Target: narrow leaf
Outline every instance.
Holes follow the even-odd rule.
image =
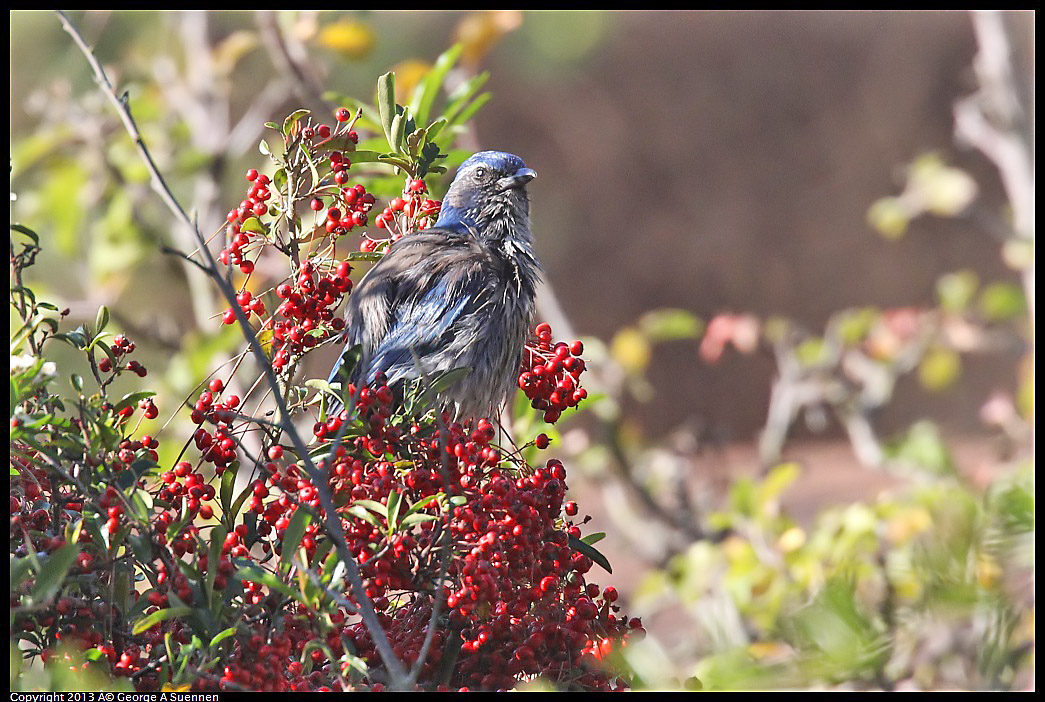
[[[287,596],[297,598],[296,593],[285,583],[272,573],[263,570],[255,566],[241,567],[236,573],[234,577],[239,579],[258,583],[267,586],[270,590]]]
[[[463,47],[461,44],[455,44],[439,56],[432,68],[420,83],[415,91],[411,106],[418,123],[424,124],[428,119],[433,104],[438,95],[448,73],[457,62],[461,55]]]
[[[289,115],[284,121],[282,129],[283,134],[289,136],[294,125],[302,118],[310,114],[310,111],[306,109],[299,109]]]
[[[490,77],[490,72],[486,71],[474,77],[462,84],[449,95],[448,100],[448,104],[443,112],[446,119],[450,124],[455,124],[455,119],[461,110],[478,92]]]
[[[301,543],[306,529],[312,520],[312,515],[303,509],[297,509],[292,516],[288,525],[283,533],[281,559],[282,563],[289,564]]]
[[[147,630],[156,624],[165,621],[189,615],[194,611],[191,607],[184,606],[182,607],[175,607],[158,610],[148,615],[136,623],[132,630],[132,634],[137,635]]]
[[[405,126],[404,114],[396,114],[392,121],[389,130],[389,145],[392,152],[399,153],[401,148]]]
[[[110,317],[108,308],[104,305],[99,307],[96,318],[95,331],[96,335],[100,334],[108,324]]]
[[[574,550],[590,558],[596,563],[609,573],[612,573],[612,569],[607,558],[592,546],[577,538],[569,536],[569,546]]]
[[[386,509],[388,526],[390,530],[394,530],[398,522],[398,517],[402,501],[399,492],[393,489],[388,496]]]
[[[51,554],[43,564],[36,580],[32,595],[33,602],[37,604],[46,602],[56,594],[69,570],[80,552],[80,546],[76,544],[67,544]]]
[[[392,144],[392,123],[396,114],[394,96],[394,73],[389,72],[381,76],[378,80],[378,89],[377,104],[381,125],[385,136],[389,143]]]
[[[235,480],[238,467],[238,462],[234,462],[227,466],[221,477],[219,496],[220,502],[224,515],[230,524],[234,520],[236,515],[231,513],[232,503],[232,498],[235,484]]]
[[[209,648],[213,648],[222,641],[232,636],[236,633],[236,627],[229,627],[213,637],[209,644]]]

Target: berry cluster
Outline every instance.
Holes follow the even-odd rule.
[[[489,419],[453,423],[450,415],[408,417],[402,397],[379,375],[368,387],[346,387],[350,407],[313,425],[315,473],[267,432],[260,457],[240,450],[253,464],[235,465],[242,431],[257,431],[221,378],[212,378],[191,406],[195,459],[181,455],[170,469],[159,468],[156,438],[133,439],[128,420],[138,408],[147,420],[159,416],[155,403],[142,392],[114,406],[102,401],[101,416],[119,431],[109,430],[74,457],[76,483],[71,483],[26,444],[17,444],[11,501],[13,558],[53,553],[75,538],[78,552],[51,611],[35,606],[35,569],[12,591],[13,629],[28,633],[44,659],[61,653],[54,643],[70,644],[111,675],[129,678],[138,691],[157,691],[190,668],[193,690],[382,690],[383,661],[359,613],[361,595],[339,579],[344,555],[353,560],[394,654],[407,667],[420,663],[418,690],[506,690],[538,675],[569,691],[621,689],[624,682],[599,662],[608,651],[643,633],[640,621],[621,615],[615,590],[589,582],[593,561],[579,547],[578,505],[566,500],[566,468],[555,459],[530,467],[516,450],[501,447]],[[273,246],[296,261],[291,275],[270,293],[237,292],[236,306],[261,320],[260,340],[271,345],[272,368],[285,376],[302,354],[345,328],[335,309],[352,289],[351,264],[333,257],[337,238],[368,223],[375,199],[362,184],[349,184],[353,144],[358,141],[349,109],[339,108],[336,128],[300,121],[287,130],[287,144],[295,143],[329,169],[300,195],[322,221],[312,239],[300,236],[289,244],[266,237],[263,219],[295,208],[275,181],[251,168],[245,200],[228,213],[222,262],[250,276],[259,250]],[[550,423],[587,396],[577,382],[584,368],[581,343],[552,343],[551,328],[541,324],[527,349],[518,384]],[[371,253],[436,221],[440,206],[421,179],[412,178],[374,221],[388,239],[364,238],[360,248]],[[120,362],[135,346],[121,334],[97,367],[102,373],[147,372],[136,362]],[[347,552],[333,545],[331,523],[343,530]],[[222,641],[200,648],[198,641],[220,629]],[[235,305],[223,312],[222,323],[235,323]],[[531,445],[544,450],[551,440],[541,433]],[[325,514],[327,490],[338,513]],[[73,418],[70,425],[80,433],[90,424]],[[302,526],[300,509],[314,517]],[[246,486],[234,486],[250,470]],[[152,625],[135,630],[145,616]]]
[[[114,338],[111,347],[112,355],[116,360],[116,364],[107,356],[100,358],[97,363],[98,370],[102,373],[115,375],[125,370],[135,373],[139,377],[146,377],[147,369],[134,359],[122,363],[123,357],[131,354],[135,349],[135,343],[122,334],[117,334]]]
[[[536,326],[533,339],[525,347],[523,365],[517,383],[530,401],[533,408],[544,412],[544,420],[550,423],[556,422],[564,410],[578,405],[587,396],[587,391],[579,385],[579,379],[586,366],[584,360],[580,357],[583,352],[583,342],[575,341],[570,344],[563,342],[552,343],[552,333],[550,325],[543,323]]]
[[[250,275],[254,269],[254,262],[245,258],[246,250],[252,240],[261,237],[258,232],[242,228],[249,219],[264,216],[269,210],[268,200],[273,196],[269,187],[272,179],[252,168],[247,171],[246,178],[249,183],[245,198],[236,209],[230,210],[226,216],[229,245],[220,252],[219,259],[224,265],[238,265],[242,273]]]
[[[374,196],[366,191],[365,185],[357,184],[337,189],[332,196],[333,204],[326,209],[324,229],[328,234],[338,237],[351,231],[356,227],[365,227],[369,221],[369,213],[375,202]],[[350,161],[339,152],[335,151],[330,154],[333,177],[338,186],[346,183],[348,179],[347,169]],[[317,195],[310,202],[311,208],[317,212],[322,211],[325,206],[323,199]]]
[[[401,197],[393,198],[375,221],[377,228],[389,231],[388,239],[379,239],[365,238],[361,245],[362,251],[373,251],[383,244],[396,241],[412,231],[422,230],[432,225],[438,217],[441,205],[440,201],[426,198],[427,186],[422,179],[409,179],[406,184]]]
[[[278,372],[290,364],[295,357],[344,328],[344,320],[333,313],[343,296],[351,290],[353,284],[349,277],[352,267],[347,261],[340,262],[326,275],[321,274],[317,265],[310,261],[303,261],[298,269],[294,287],[286,282],[276,287],[276,295],[283,300],[276,312],[286,319],[278,321],[271,319],[265,323],[266,328],[271,328],[276,346],[271,366]]]
[[[215,474],[221,476],[236,457],[237,440],[233,428],[241,401],[238,395],[228,393],[222,401],[218,398],[225,388],[222,379],[214,378],[200,394],[190,414],[190,420],[198,426],[192,436],[192,441],[201,455],[201,460],[214,465]],[[162,480],[169,485],[170,494],[163,499],[167,501],[186,492],[189,496],[188,509],[193,515],[199,511],[204,518],[209,518],[213,511],[207,506],[200,506],[197,500],[213,498],[213,487],[204,489],[205,498],[191,489],[194,483],[199,486],[206,482],[201,474],[192,472],[192,464],[181,461],[174,470],[163,474]],[[205,422],[213,423],[214,427],[211,431],[203,426]],[[183,487],[178,482],[179,478],[187,478]]]

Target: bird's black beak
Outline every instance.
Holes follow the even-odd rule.
[[[524,167],[518,170],[515,174],[503,178],[497,181],[498,191],[501,192],[514,188],[521,188],[536,177],[536,172],[532,169]]]

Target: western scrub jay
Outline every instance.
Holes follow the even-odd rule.
[[[432,227],[399,239],[353,290],[346,306],[345,351],[332,370],[328,382],[335,382],[350,350],[360,344],[362,356],[347,379],[357,385],[373,382],[377,372],[384,372],[388,386],[395,388],[417,377],[432,377],[452,369],[466,367],[471,371],[442,392],[443,407],[455,412],[458,419],[492,416],[516,385],[522,353],[534,317],[536,288],[542,271],[533,249],[526,186],[537,174],[518,157],[504,152],[484,151],[474,154],[460,166],[443,202],[438,220]],[[330,412],[340,412],[341,405],[336,402]]]

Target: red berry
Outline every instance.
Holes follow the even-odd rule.
[[[253,182],[257,179],[259,174],[256,169],[250,168],[246,173],[246,179]]]
[[[335,117],[338,122],[345,122],[349,120],[351,116],[351,111],[346,107],[339,107],[335,112]]]

